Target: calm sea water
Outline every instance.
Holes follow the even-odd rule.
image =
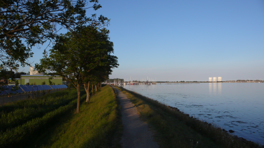
[[[170,106],[175,107],[187,114],[209,123],[212,123],[223,129],[236,131],[232,134],[263,145],[264,145],[264,83],[195,83],[178,83],[174,84],[168,84],[146,85],[126,85],[124,88],[131,90]]]

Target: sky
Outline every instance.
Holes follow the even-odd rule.
[[[251,79],[264,79],[264,0],[258,0],[182,0],[98,0],[103,7],[96,11],[89,9],[86,11],[88,16],[94,13],[108,17],[111,21],[109,26],[106,28],[110,30],[110,39],[114,44],[114,55],[118,56],[119,67],[114,69],[110,78],[122,78],[126,80],[145,80],[168,81],[199,81],[208,80],[208,77],[220,77],[224,80]],[[45,46],[39,46],[33,48],[34,57],[28,60],[33,64],[38,63]],[[29,67],[20,68],[21,71],[29,72]]]

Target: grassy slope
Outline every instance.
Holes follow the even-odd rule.
[[[72,111],[68,114],[60,118],[56,124],[46,129],[48,130],[35,139],[36,140],[27,147],[55,147],[53,148],[62,147],[87,147],[91,148],[96,147],[120,147],[119,142],[121,122],[118,110],[118,104],[115,95],[113,91],[110,86],[106,86],[93,96],[92,95],[90,104],[82,103],[80,113],[76,114]]]
[[[182,113],[176,109],[172,109],[155,101],[154,101],[136,93],[120,88],[119,88],[122,92],[126,94],[130,100],[134,103],[137,108],[141,118],[150,125],[154,132],[155,140],[158,140],[160,147],[238,147],[236,148],[245,147],[259,147],[256,144],[235,138],[220,129],[213,126],[200,121]]]
[[[0,147],[25,147],[24,145],[34,140],[36,136],[43,131],[52,124],[56,123],[56,119],[69,111],[75,107],[76,100],[72,93],[77,92],[73,90],[63,90],[65,91],[60,91],[50,94],[43,96],[40,98],[31,99],[23,100],[1,106],[0,111],[1,109],[1,121],[4,120],[8,120],[8,122],[18,124],[16,125],[13,124],[14,127],[10,127],[6,130],[4,129],[0,130],[6,132],[0,132]],[[2,118],[7,116],[5,116],[6,112],[8,114],[7,118]],[[71,102],[67,104],[69,98]],[[47,110],[47,108],[51,108]],[[37,111],[41,110],[41,112]]]
[[[63,90],[61,91],[55,92],[38,98],[22,100],[11,103],[5,104],[7,105],[0,106],[0,132],[3,132],[7,130],[23,124],[35,118],[40,117],[41,117],[47,113],[60,107],[66,105],[73,100],[75,100],[76,92],[77,91],[71,90]]]

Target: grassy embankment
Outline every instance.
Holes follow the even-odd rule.
[[[57,92],[40,97],[40,98],[24,100],[4,105],[0,107],[0,147],[106,147],[110,146],[119,147],[120,128],[121,122],[118,110],[118,104],[114,93],[109,86],[105,86],[101,90],[91,97],[91,104],[82,103],[80,113],[75,114],[76,102],[76,90],[66,90]],[[85,99],[85,93],[83,89],[81,95],[82,101]]]
[[[117,88],[120,90],[127,95],[127,96],[132,102],[136,106],[142,120],[148,123],[154,133],[154,137],[161,147],[208,147],[242,148],[245,147],[260,147],[260,146],[252,142],[247,141],[230,135],[226,132],[212,125],[193,118],[188,115],[181,112],[177,109],[169,107],[158,102],[143,96],[134,92],[129,91],[122,88]]]

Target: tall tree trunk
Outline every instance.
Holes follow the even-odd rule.
[[[92,96],[94,93],[94,85],[92,83]]]
[[[97,84],[95,84],[95,92],[97,92]]]
[[[77,84],[77,96],[78,94],[77,102],[77,106],[76,113],[79,113],[80,111],[80,84]]]
[[[99,92],[100,90],[100,83],[98,83],[97,85]]]
[[[90,98],[90,94],[89,90],[90,82],[89,82],[85,84],[84,85],[86,93],[86,102],[88,102],[89,104]]]

